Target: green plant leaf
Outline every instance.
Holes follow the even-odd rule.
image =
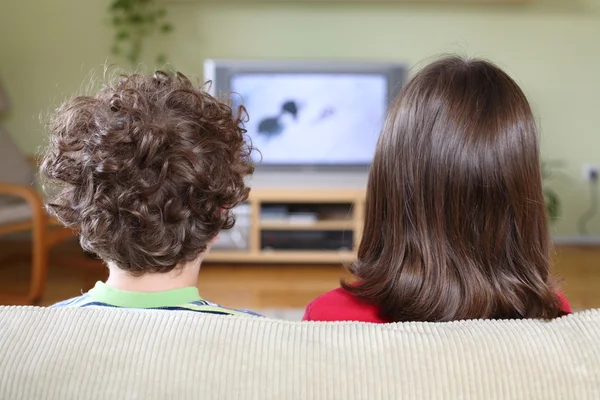
[[[121,8],[122,8],[122,0],[117,0],[115,1],[114,1],[110,4],[109,9],[113,11],[117,10]]]
[[[561,202],[557,193],[553,190],[547,187],[547,181],[554,177],[554,169],[563,166],[562,161],[552,160],[545,160],[541,162],[541,169],[544,188],[543,190],[545,205],[549,219],[552,222],[559,218],[561,210]]]
[[[118,41],[122,41],[129,38],[131,36],[129,31],[125,30],[121,30],[117,32],[115,39]]]
[[[141,15],[143,14],[136,13],[129,15],[129,17],[127,19],[129,23],[134,24],[139,24],[144,22],[144,17]]]
[[[165,55],[163,54],[159,54],[156,58],[156,62],[157,66],[161,67],[161,66],[165,65],[167,60]]]
[[[544,189],[545,204],[548,215],[551,221],[558,219],[560,212],[560,206],[561,208],[560,200],[557,194],[553,190],[549,189]]]
[[[166,33],[168,33],[172,31],[173,29],[172,25],[168,23],[163,23],[160,28],[161,32]]]
[[[134,5],[133,4],[132,0],[115,0],[111,3],[110,8],[112,10],[120,10],[118,9],[126,10],[130,9]]]

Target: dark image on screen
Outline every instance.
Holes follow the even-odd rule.
[[[239,95],[251,118],[245,126],[254,145],[260,150],[263,164],[294,165],[363,165],[370,164],[386,111],[387,79],[383,74],[290,74],[261,74],[235,74],[231,80],[231,90]]]

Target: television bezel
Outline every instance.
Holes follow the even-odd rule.
[[[397,95],[406,82],[408,70],[406,63],[388,62],[336,61],[310,61],[304,60],[300,61],[288,60],[242,60],[220,59],[207,59],[204,63],[204,82],[209,82],[208,89],[211,95],[215,96],[230,95],[234,93],[230,86],[232,76],[238,74],[308,74],[312,73],[333,74],[374,74],[383,75],[387,77],[386,113],[390,104]],[[349,170],[367,170],[371,163],[317,163],[295,164],[263,163],[258,161],[256,167],[261,170],[275,169],[279,171],[284,170]]]

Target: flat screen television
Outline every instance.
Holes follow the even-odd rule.
[[[257,61],[207,60],[205,64],[205,79],[212,82],[210,89],[213,95],[230,95],[235,105],[243,104],[250,117],[245,127],[253,144],[260,152],[259,167],[364,167],[370,164],[389,103],[396,95],[406,80],[406,68],[404,64],[385,63]]]

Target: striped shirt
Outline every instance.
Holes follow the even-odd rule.
[[[105,307],[166,310],[189,311],[223,315],[242,315],[259,316],[261,315],[246,309],[229,309],[201,298],[196,287],[190,287],[158,292],[134,292],[117,289],[109,286],[102,282],[97,282],[93,289],[77,297],[54,304],[50,308],[71,307]]]

